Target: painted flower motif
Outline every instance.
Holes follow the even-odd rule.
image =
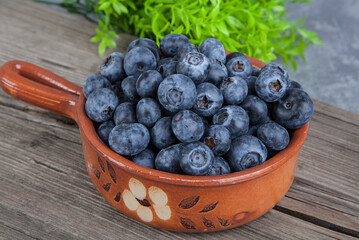
[[[153,220],[153,216],[152,207],[159,218],[163,220],[168,220],[171,216],[171,209],[167,204],[168,200],[167,195],[163,190],[155,186],[148,187],[148,196],[150,201],[146,199],[147,195],[147,190],[145,186],[138,180],[132,177],[129,181],[129,190],[125,189],[122,194],[123,201],[127,208],[132,211],[136,211],[140,219],[146,222],[150,222]]]

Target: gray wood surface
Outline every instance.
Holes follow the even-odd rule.
[[[0,239],[146,239],[150,238],[167,239],[344,239],[350,239],[359,236],[359,173],[359,115],[339,109],[315,100],[315,112],[307,139],[302,149],[295,180],[290,190],[277,206],[262,217],[241,227],[221,232],[198,234],[175,233],[153,228],[137,222],[121,214],[103,199],[92,184],[87,174],[84,162],[80,136],[76,123],[70,119],[24,103],[11,97],[0,89]],[[97,46],[88,42],[89,37],[93,34],[95,25],[79,17],[51,9],[46,6],[28,1],[14,1],[0,0],[0,65],[14,59],[29,61],[52,71],[81,86],[88,75],[98,70],[102,59],[97,56]],[[127,45],[134,37],[122,34],[116,50],[125,51]]]

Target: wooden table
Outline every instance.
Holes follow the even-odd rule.
[[[284,198],[271,210],[259,219],[240,227],[222,232],[195,234],[169,232],[144,225],[126,217],[109,205],[100,195],[92,184],[85,168],[80,137],[77,125],[70,119],[24,103],[11,97],[0,89],[0,239],[145,239],[149,238],[164,239],[312,239],[351,239],[359,236],[359,115],[342,110],[322,102],[315,101],[315,112],[307,139],[302,149],[294,183]],[[29,61],[52,71],[79,85],[83,85],[84,80],[89,74],[98,71],[101,60],[97,55],[97,46],[87,41],[94,33],[95,25],[81,18],[29,1],[20,1],[0,0],[0,65],[14,59]],[[118,51],[125,51],[128,43],[135,38],[122,34],[118,44]]]

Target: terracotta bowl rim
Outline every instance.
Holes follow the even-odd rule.
[[[293,131],[290,143],[285,149],[263,163],[249,169],[224,175],[214,176],[195,176],[169,173],[144,167],[133,162],[113,151],[106,145],[99,138],[92,122],[87,116],[85,110],[85,102],[86,100],[82,92],[77,103],[77,118],[82,137],[86,139],[95,149],[103,155],[101,157],[105,156],[110,163],[133,175],[159,182],[176,185],[180,185],[196,187],[204,186],[208,187],[215,186],[224,186],[249,181],[263,176],[277,169],[291,159],[291,157],[299,151],[305,140],[309,127],[309,123],[300,128]],[[251,61],[254,67],[260,67],[264,66],[264,63],[254,58],[248,57]]]

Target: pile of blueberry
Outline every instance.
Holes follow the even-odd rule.
[[[101,65],[101,74],[92,74],[86,79],[83,90],[84,94],[87,99],[85,107],[88,117],[93,121],[99,136],[112,150],[136,163],[146,167],[172,173],[195,175],[218,175],[243,170],[260,164],[287,146],[290,140],[290,132],[305,125],[311,119],[313,112],[313,104],[309,96],[298,83],[289,79],[288,72],[282,65],[275,63],[268,64],[261,69],[253,69],[251,62],[241,52],[233,52],[226,56],[223,45],[215,38],[208,38],[198,47],[192,44],[186,36],[177,34],[169,34],[162,39],[159,49],[155,42],[145,38],[134,40],[128,47],[126,55],[119,52],[114,52],[105,58]]]

